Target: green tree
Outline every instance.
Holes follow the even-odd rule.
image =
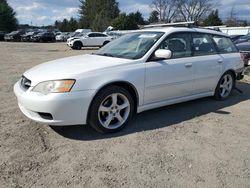
[[[247,20],[244,20],[242,24],[243,28],[244,27],[248,26]]]
[[[141,17],[143,16],[137,16],[140,15],[136,12],[137,13],[129,13],[128,15],[125,13],[121,13],[113,22],[113,27],[118,30],[131,30],[138,29],[138,25],[143,25],[144,23],[144,19]],[[143,20],[143,22],[141,21]]]
[[[143,17],[141,12],[138,11],[134,13],[135,20],[138,25],[144,25],[145,23],[145,21]]]
[[[79,11],[80,17],[80,27],[85,28],[91,28],[94,30],[98,31],[102,31],[106,29],[119,14],[120,11],[117,3],[116,0],[80,0],[80,7]]]
[[[71,20],[64,19],[62,22],[57,20],[54,25],[56,28],[63,32],[70,32],[75,31],[78,27],[78,23],[76,19],[72,18],[69,19]]]
[[[126,13],[120,13],[122,14],[118,14],[120,15],[114,20],[112,26],[113,24],[114,29],[121,30],[125,30],[126,28],[126,21],[127,17]]]
[[[17,29],[18,23],[18,22],[15,16],[16,14],[13,10],[8,4],[6,0],[0,0],[0,29],[1,31],[5,31],[9,32]]]
[[[220,18],[219,17],[218,9],[214,10],[216,11],[212,11],[204,21],[204,25],[207,26],[218,26],[223,24]]]
[[[69,25],[68,29],[69,28],[68,32],[71,32],[76,30],[77,28],[78,30],[78,22],[75,18],[71,17],[68,23]]]
[[[155,23],[159,22],[159,13],[156,11],[152,11],[150,14],[148,21],[150,23]]]

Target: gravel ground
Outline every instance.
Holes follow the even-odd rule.
[[[245,93],[241,94],[235,91],[230,99],[221,102],[208,98],[193,101],[157,109],[138,114],[130,124],[122,131],[116,134],[102,135],[94,131],[88,126],[54,127],[38,124],[28,119],[19,111],[16,99],[13,93],[13,86],[25,70],[43,62],[63,57],[86,53],[92,53],[92,50],[71,51],[63,43],[43,44],[21,43],[7,43],[1,42],[0,47],[0,117],[1,121],[0,128],[0,187],[131,187],[203,187],[250,188],[250,80],[249,76],[237,86]]]

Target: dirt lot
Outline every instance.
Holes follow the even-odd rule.
[[[0,121],[0,187],[130,187],[216,187],[239,188],[250,188],[250,78],[239,84],[239,88],[243,90],[244,94],[234,92],[232,97],[228,100],[220,102],[207,98],[153,110],[137,115],[127,128],[120,133],[109,135],[100,135],[87,126],[51,127],[34,123],[22,115],[18,108],[13,92],[13,86],[25,70],[43,62],[63,57],[92,52],[92,50],[71,51],[63,43],[45,44],[17,43],[0,43]]]

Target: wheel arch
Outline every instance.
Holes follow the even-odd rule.
[[[134,112],[137,113],[137,108],[139,104],[139,95],[137,90],[135,86],[131,83],[127,81],[112,81],[114,82],[107,83],[103,85],[99,88],[98,88],[96,92],[93,96],[90,103],[89,108],[88,106],[87,120],[88,122],[89,116],[89,112],[92,105],[93,101],[97,95],[100,91],[107,87],[114,86],[119,86],[125,89],[131,94],[134,101]]]
[[[83,48],[83,44],[81,40],[74,40],[73,44],[76,43],[80,43],[82,46]]]
[[[103,46],[111,42],[110,40],[106,40],[103,42]]]
[[[216,86],[215,84],[213,91],[214,89],[214,94],[217,86],[217,85],[224,74],[228,72],[233,73],[231,74],[235,77],[234,78],[236,82],[236,78],[237,76],[235,70],[231,69],[226,69],[228,70],[223,71],[221,75],[219,77],[216,83]]]

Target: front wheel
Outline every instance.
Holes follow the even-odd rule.
[[[115,86],[110,86],[100,91],[94,99],[90,108],[89,115],[89,122],[92,127],[96,130],[103,133],[111,133],[116,132],[124,128],[131,118],[134,112],[134,102],[129,92],[125,89],[121,87]]]
[[[74,41],[73,46],[72,48],[77,50],[81,50],[82,46],[81,42],[75,42]]]
[[[234,75],[230,72],[226,72],[221,78],[216,88],[214,97],[218,100],[224,100],[229,97],[235,85],[235,79]]]

